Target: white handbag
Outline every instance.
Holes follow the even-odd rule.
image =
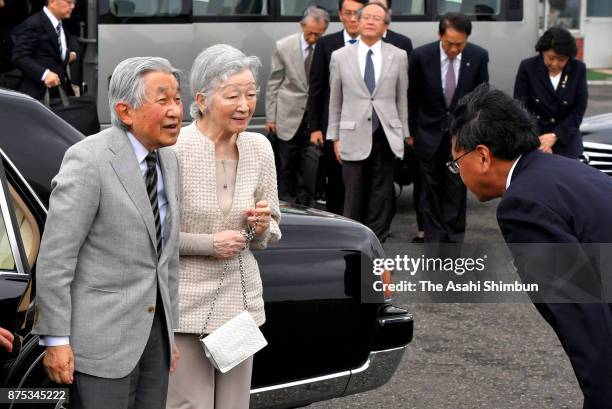
[[[266,346],[267,342],[249,312],[245,310],[232,319],[228,321],[216,330],[202,340],[203,346],[206,356],[210,361],[214,367],[218,369],[222,374],[227,372]]]
[[[244,306],[245,310],[224,324],[208,335],[204,334],[211,316],[221,287],[229,267],[227,262],[224,263],[221,279],[203,328],[199,337],[206,356],[214,367],[222,373],[227,372],[266,346],[267,342],[248,310],[242,255],[238,255]],[[255,232],[243,232],[249,243]]]

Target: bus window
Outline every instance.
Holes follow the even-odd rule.
[[[280,12],[281,16],[301,16],[304,10],[311,5],[316,5],[326,9],[331,15],[337,15],[339,3],[337,0],[280,0]],[[425,4],[426,0],[392,0],[392,6],[393,16],[404,16],[425,15]]]
[[[337,15],[339,2],[336,0],[281,0],[280,3],[281,10],[280,13],[283,16],[301,16],[306,8],[312,5],[316,5],[321,7],[328,11],[332,15]]]
[[[448,12],[460,12],[469,15],[473,15],[479,17],[495,16],[500,14],[501,6],[501,0],[437,0],[437,11],[440,16]]]
[[[182,0],[110,0],[109,4],[111,13],[117,17],[171,17],[179,15],[182,10]]]
[[[267,0],[193,0],[193,16],[224,16],[247,15],[268,15]]]
[[[392,12],[392,20],[394,16],[417,16],[425,14],[425,0],[393,0],[391,4]]]

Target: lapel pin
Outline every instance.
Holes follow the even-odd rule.
[[[569,77],[570,76],[566,75],[562,83],[562,88],[565,88]]]

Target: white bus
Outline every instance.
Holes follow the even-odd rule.
[[[128,57],[150,55],[166,57],[175,66],[184,71],[181,79],[184,85],[194,58],[202,49],[217,43],[231,44],[248,54],[258,56],[263,64],[259,79],[261,91],[252,125],[256,129],[263,126],[265,88],[269,72],[270,61],[275,41],[299,30],[298,22],[304,9],[311,4],[316,4],[329,10],[333,20],[326,33],[332,33],[342,29],[337,16],[338,0],[80,0],[88,3],[78,5],[80,12],[73,15],[83,27],[79,42],[82,48],[76,78],[86,85],[88,93],[97,97],[100,122],[104,125],[110,122],[107,98],[107,92],[110,76],[117,63]],[[488,49],[490,57],[489,69],[491,84],[506,91],[511,91],[518,64],[522,59],[534,54],[534,47],[538,35],[537,0],[393,0],[391,28],[411,38],[415,48],[437,39],[437,21],[439,16],[449,11],[460,11],[470,16],[474,23],[470,41]],[[187,86],[183,86],[185,104],[191,103]]]

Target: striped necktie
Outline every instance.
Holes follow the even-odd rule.
[[[59,51],[60,51],[60,55],[62,56],[63,59],[63,49],[62,45],[61,36],[62,25],[61,20],[56,27],[57,38]]]
[[[160,215],[158,204],[157,185],[157,171],[156,167],[157,163],[157,153],[154,151],[148,154],[145,160],[146,160],[147,165],[146,184],[148,196],[151,204],[155,221],[156,234],[157,254],[159,259],[162,248],[161,226]]]

